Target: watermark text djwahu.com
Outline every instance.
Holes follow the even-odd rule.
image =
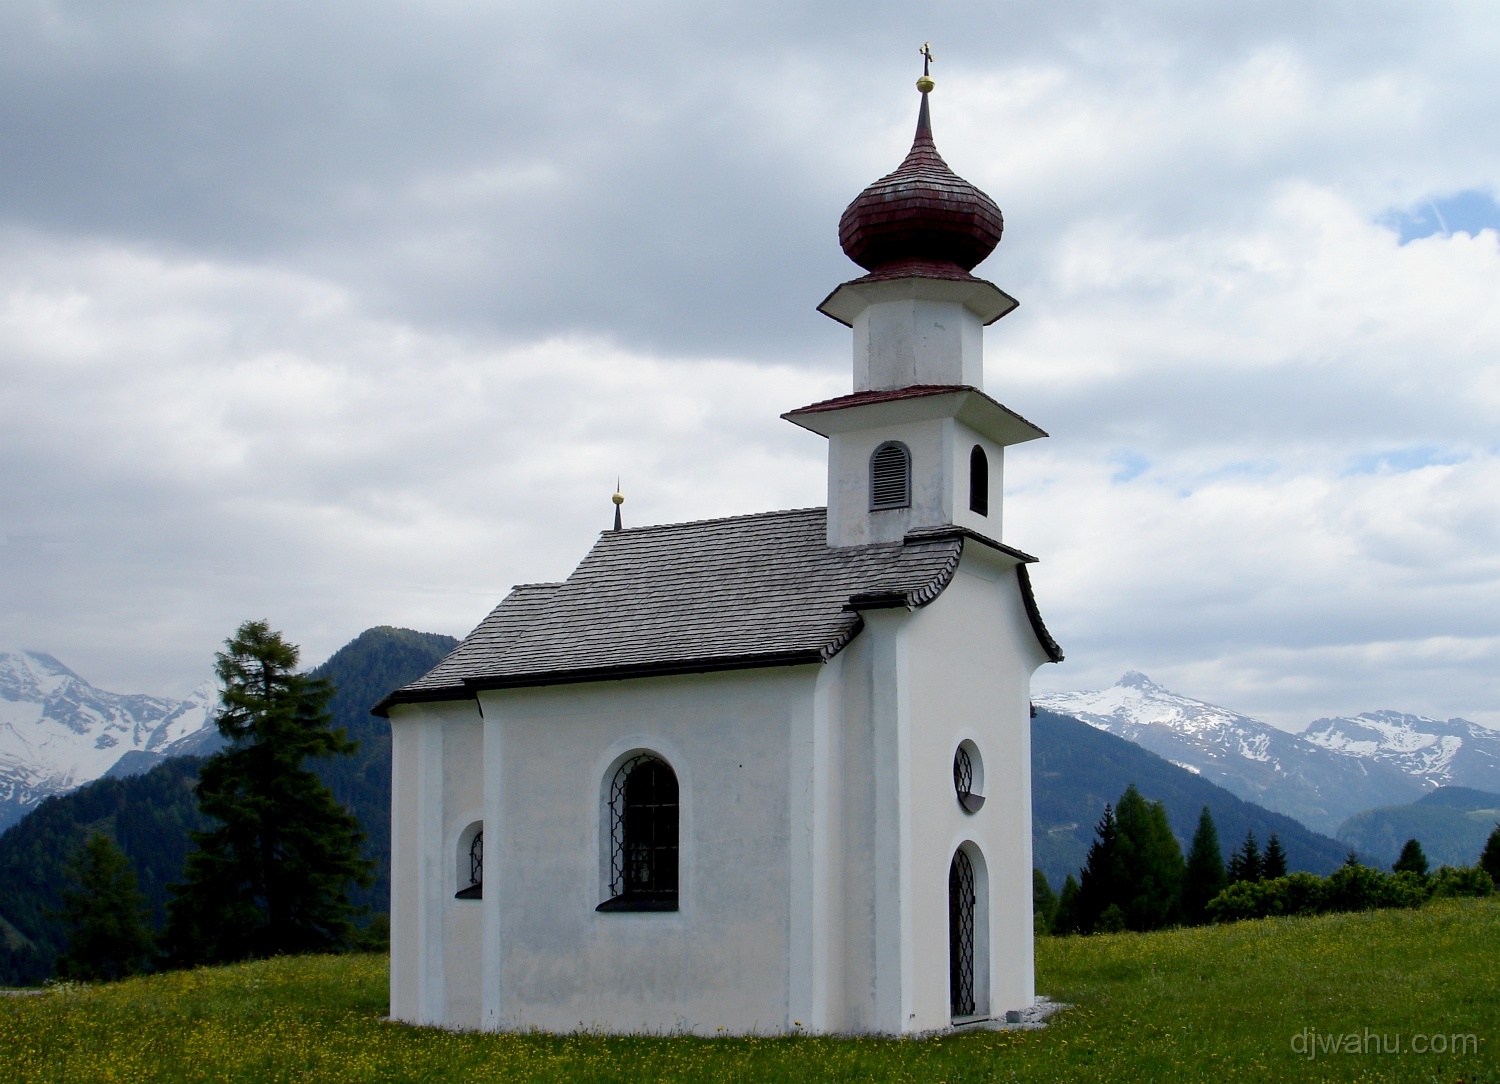
[[[1476,1034],[1451,1032],[1416,1033],[1378,1032],[1367,1028],[1362,1031],[1344,1032],[1325,1032],[1312,1028],[1305,1028],[1291,1036],[1291,1052],[1309,1059],[1330,1056],[1458,1054],[1479,1054],[1480,1040]]]

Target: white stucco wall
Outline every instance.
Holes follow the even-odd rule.
[[[820,667],[813,666],[482,692],[487,737],[498,735],[499,826],[487,836],[484,911],[491,917],[493,976],[486,975],[485,1027],[560,1030],[753,1032],[785,1030],[790,1024],[791,868],[790,752],[794,727],[806,735]],[[653,751],[674,767],[681,788],[679,912],[599,913],[594,908],[608,896],[606,790],[613,768],[625,754]]]
[[[952,524],[965,526],[998,540],[1002,532],[1004,447],[953,418],[938,418],[833,434],[829,439],[828,483],[829,487],[828,537],[830,546],[850,546],[899,541],[912,529]],[[911,453],[912,502],[909,508],[871,511],[870,460],[876,448],[890,439],[904,443]],[[990,469],[990,512],[983,516],[969,510],[970,453],[976,444],[985,449]]]
[[[948,871],[954,852],[967,841],[983,856],[988,885],[989,991],[976,990],[980,1011],[994,1014],[1031,1005],[1034,995],[1031,895],[1030,676],[1046,659],[1027,618],[1012,559],[980,545],[968,544],[954,581],[932,605],[911,615],[904,647],[910,726],[911,848],[910,893],[912,917],[913,1002],[907,1028],[943,1027],[949,1019],[948,942]],[[983,759],[986,804],[975,814],[966,813],[956,800],[952,771],[954,753],[963,739],[973,740]]]
[[[978,316],[959,301],[909,297],[876,302],[863,309],[853,323],[853,356],[854,390],[889,389],[924,384],[983,386],[983,326]]]
[[[480,914],[477,903],[453,898],[458,887],[457,839],[467,825],[483,816],[482,725],[473,700],[392,707],[392,789],[391,1010],[393,1018],[414,1023],[475,1027],[479,1022],[479,966],[473,951],[478,946]]]

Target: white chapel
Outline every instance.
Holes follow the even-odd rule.
[[[828,439],[828,507],[606,531],[566,581],[517,586],[438,667],[376,705],[393,730],[391,1012],[395,1020],[460,1028],[738,1033],[914,1033],[960,1025],[1033,1004],[1029,679],[1037,666],[1063,657],[1039,618],[1023,553],[1001,541],[1004,450],[1047,434],[984,392],[983,331],[1017,302],[970,271],[999,244],[1003,219],[994,201],[951,171],[934,147],[925,73],[915,140],[900,167],[859,194],[838,223],[841,247],[867,274],[838,286],[818,308],[853,331],[853,393],[784,413],[783,418]]]

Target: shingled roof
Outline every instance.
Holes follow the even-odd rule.
[[[956,529],[916,532],[903,543],[834,548],[826,543],[826,509],[816,508],[604,532],[578,568],[562,583],[519,585],[456,649],[424,677],[390,694],[373,709],[381,716],[395,703],[472,697],[476,689],[525,686],[826,661],[861,629],[860,609],[896,606],[919,608],[938,596],[951,580],[969,533]],[[1042,643],[1051,653],[1056,650],[1036,616],[1023,566],[1022,586]],[[1032,558],[985,539],[1023,562]]]

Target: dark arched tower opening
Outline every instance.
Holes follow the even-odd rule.
[[[982,516],[987,516],[989,507],[989,467],[987,455],[982,447],[976,444],[970,454],[969,497],[970,510]]]

